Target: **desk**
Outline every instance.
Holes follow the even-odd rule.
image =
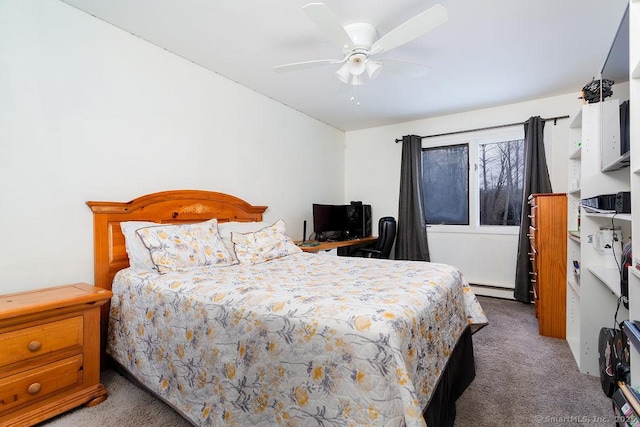
[[[317,242],[320,244],[316,246],[300,246],[301,242],[294,242],[305,252],[309,252],[313,253],[318,252],[322,250],[330,250],[342,247],[346,247],[364,244],[372,243],[377,240],[377,236],[364,237],[366,238],[348,240],[340,241],[333,241]]]

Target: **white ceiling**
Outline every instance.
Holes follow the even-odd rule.
[[[426,35],[386,53],[380,57],[424,64],[433,67],[428,75],[418,79],[382,72],[379,77],[358,87],[341,84],[333,73],[338,65],[281,74],[272,71],[273,66],[294,62],[342,57],[342,49],[327,39],[301,9],[309,0],[61,0],[152,43],[319,120],[346,131],[390,124],[579,91],[602,68],[628,0],[347,0],[323,0],[324,4],[340,18],[342,23],[367,22],[374,25],[382,36],[411,17],[438,3],[448,10],[448,21]],[[349,99],[353,96],[359,101],[359,105]]]

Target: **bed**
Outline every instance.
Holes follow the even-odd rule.
[[[332,426],[373,425],[397,426],[452,425],[456,400],[475,376],[471,332],[488,322],[476,298],[458,269],[443,264],[341,257],[303,253],[291,242],[281,221],[271,224],[261,222],[266,206],[254,206],[232,195],[198,190],[179,190],[151,194],[128,202],[87,202],[94,214],[95,285],[114,291],[109,309],[103,312],[107,354],[127,373],[195,425],[239,425]],[[156,269],[130,263],[121,224],[135,224],[137,238],[147,245]],[[165,236],[179,230],[182,241],[194,237],[203,256],[167,261]],[[201,244],[200,236],[217,235],[213,251]],[[277,251],[269,244],[277,238]],[[136,221],[156,224],[136,225]]]

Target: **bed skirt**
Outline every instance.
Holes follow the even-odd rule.
[[[473,380],[475,376],[475,364],[472,340],[472,335],[471,328],[467,327],[463,333],[455,347],[449,360],[447,366],[440,379],[432,397],[427,407],[423,413],[427,426],[442,427],[453,427],[456,414],[456,401],[463,393]]]

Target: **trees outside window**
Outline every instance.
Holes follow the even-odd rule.
[[[519,226],[522,208],[522,196],[524,177],[524,140],[514,140],[479,145],[478,155],[479,191],[479,205],[480,225],[504,225]]]
[[[507,226],[519,227],[521,218],[524,176],[524,147],[523,130],[511,130],[498,134],[480,134],[475,138],[469,138],[463,143],[452,143],[456,140],[450,137],[440,145],[422,148],[424,205],[427,225]]]
[[[425,215],[427,224],[440,224],[469,225],[469,148],[467,144],[449,146],[423,149],[422,157],[423,165],[423,186],[425,205]]]

